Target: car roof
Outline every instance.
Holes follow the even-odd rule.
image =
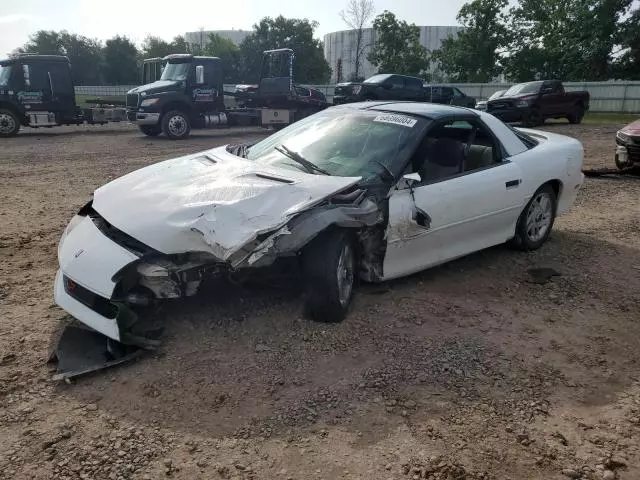
[[[13,57],[5,59],[0,59],[0,64],[5,65],[9,65],[17,62],[26,60],[30,62],[55,62],[70,63],[68,56],[56,55],[25,54],[18,54]]]
[[[363,110],[372,110],[407,114],[419,116],[430,119],[437,119],[445,117],[461,115],[479,117],[478,113],[474,110],[462,107],[424,102],[402,101],[387,102],[381,101],[366,101],[340,105],[332,108],[341,108]]]

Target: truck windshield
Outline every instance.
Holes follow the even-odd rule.
[[[380,75],[375,75],[363,81],[365,82],[362,83],[373,84],[381,83],[383,82],[391,76],[388,74],[378,74]]]
[[[187,79],[189,71],[190,63],[167,63],[161,77],[161,80],[178,81],[183,81]]]
[[[536,82],[531,82],[518,84],[513,86],[506,91],[504,95],[505,97],[510,96],[521,94],[536,93],[539,91],[541,86],[543,82],[538,81]]]
[[[330,175],[363,177],[366,182],[389,176],[390,171],[396,178],[419,142],[427,120],[409,115],[357,110],[344,110],[332,111],[326,110],[294,123],[281,131],[272,135],[250,147],[246,158],[260,164],[270,165],[297,170],[309,171],[293,159],[281,151],[283,146]]]
[[[0,65],[0,86],[8,86],[11,75],[11,69],[12,69],[11,65]]]

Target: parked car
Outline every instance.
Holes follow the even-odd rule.
[[[305,118],[253,144],[223,146],[150,165],[122,176],[95,190],[91,200],[69,221],[58,246],[59,269],[55,281],[55,302],[81,322],[113,340],[131,344],[143,343],[139,320],[144,308],[156,302],[195,295],[206,280],[232,275],[236,280],[254,275],[263,278],[278,265],[301,276],[307,314],[320,321],[341,321],[346,315],[358,280],[383,283],[507,241],[521,250],[536,250],[547,241],[557,216],[569,210],[582,183],[583,148],[579,140],[557,134],[509,127],[489,113],[424,102],[368,102],[332,107]]]
[[[425,100],[432,103],[447,104],[470,108],[475,108],[476,104],[475,98],[469,96],[456,87],[445,85],[433,85],[425,84],[423,86],[426,95]]]
[[[475,107],[476,109],[486,111],[487,109],[487,105],[488,101],[496,99],[502,97],[507,90],[499,90],[493,94],[486,100],[482,100],[477,102]]]
[[[639,119],[624,127],[616,133],[616,141],[615,164],[619,169],[623,169],[631,167],[635,165],[640,165],[640,119]]]
[[[360,83],[354,82],[348,82],[340,83],[335,86],[333,101],[334,105],[357,102],[367,100],[400,100],[425,101],[425,94],[423,88],[423,80],[419,78],[410,76],[391,74],[377,74],[367,79]]]
[[[487,102],[487,112],[507,122],[521,122],[530,127],[534,127],[543,124],[546,119],[553,118],[567,118],[571,124],[580,124],[589,107],[590,96],[587,91],[565,92],[562,82],[555,80],[544,80],[517,84],[509,88],[502,97]]]

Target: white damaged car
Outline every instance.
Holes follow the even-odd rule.
[[[511,128],[491,115],[476,110],[426,103],[400,102],[366,102],[333,107],[306,118],[254,144],[225,146],[159,163],[134,171],[97,189],[92,198],[69,223],[59,243],[59,269],[55,281],[55,302],[83,324],[123,344],[144,345],[144,339],[135,330],[141,308],[159,301],[194,295],[208,277],[265,272],[279,264],[303,279],[306,311],[313,319],[338,322],[346,316],[357,280],[380,282],[404,276],[506,241],[521,249],[538,249],[548,238],[557,215],[568,211],[582,183],[583,146],[574,138],[538,131]]]

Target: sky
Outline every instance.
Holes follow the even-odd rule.
[[[279,0],[275,1],[255,0],[185,0],[181,2],[162,0],[93,0],[0,0],[0,58],[27,42],[30,34],[38,30],[64,30],[104,41],[118,34],[127,36],[139,45],[148,34],[169,40],[175,36],[190,31],[206,30],[249,29],[262,17],[283,15],[292,18],[306,18],[320,22],[315,36],[322,38],[325,34],[347,28],[338,13],[346,6],[347,0]],[[457,25],[456,14],[466,0],[374,0],[376,14],[389,9],[399,18],[418,25]]]

